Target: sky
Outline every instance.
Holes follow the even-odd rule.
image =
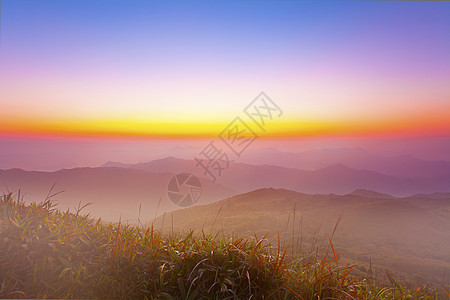
[[[273,118],[265,131],[257,132],[261,137],[297,139],[368,137],[448,138],[450,134],[450,8],[450,2],[404,1],[102,1],[44,1],[2,0],[1,6],[0,76],[0,136],[3,152],[16,141],[32,143],[37,140],[51,138],[56,143],[62,139],[77,140],[88,138],[93,140],[214,138],[238,115],[247,121],[244,109],[261,91],[265,92],[282,111],[282,116]]]

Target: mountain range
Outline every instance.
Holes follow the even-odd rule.
[[[315,170],[320,169],[337,164],[342,164],[348,167],[358,170],[367,170],[391,176],[403,178],[434,178],[442,176],[446,176],[450,174],[450,161],[440,160],[432,161],[418,158],[409,154],[405,154],[385,156],[360,148],[328,148],[312,149],[300,152],[289,152],[280,150],[272,147],[273,148],[250,148],[245,151],[239,159],[239,162],[257,165],[269,165],[306,170]],[[166,153],[165,157],[171,156],[188,159],[194,157],[201,149],[190,147],[177,147]]]
[[[195,159],[184,159],[168,157],[144,163],[128,164],[117,162],[107,162],[102,167],[64,169],[52,172],[36,171],[27,171],[18,169],[0,170],[0,190],[4,192],[21,190],[27,201],[42,201],[46,196],[50,188],[55,184],[55,191],[65,191],[53,197],[62,209],[78,207],[79,202],[92,204],[84,210],[109,221],[126,220],[137,220],[150,221],[154,217],[179,208],[168,199],[167,186],[173,175],[186,172],[194,174],[200,179],[202,190],[199,205],[211,203],[235,195],[263,188],[285,189],[308,194],[348,194],[359,189],[369,190],[398,197],[403,197],[418,194],[442,193],[450,192],[450,172],[447,172],[448,162],[430,162],[406,156],[386,158],[371,156],[364,151],[357,149],[327,149],[298,153],[288,153],[273,149],[252,150],[254,155],[245,156],[242,161],[248,161],[251,157],[255,162],[259,160],[268,162],[260,165],[237,161],[231,162],[228,169],[222,171],[221,176],[217,176],[217,181],[213,182],[196,163]],[[404,171],[389,175],[369,169],[385,170],[398,168]],[[318,169],[300,169],[295,166],[306,166]],[[413,175],[409,177],[399,176],[401,172]],[[368,169],[356,169],[365,165]],[[325,162],[334,163],[324,167]],[[353,164],[354,168],[346,164]]]
[[[305,170],[269,165],[256,165],[238,162],[231,162],[228,170],[223,170],[221,176],[217,176],[217,182],[241,193],[265,187],[282,188],[308,193],[328,193],[345,194],[357,189],[366,189],[397,196],[406,196],[419,193],[450,192],[450,175],[442,171],[442,175],[429,177],[400,177],[382,174],[374,171],[353,169],[341,163],[314,170]],[[188,172],[200,176],[206,176],[202,168],[196,165],[196,161],[171,157],[145,163],[127,164],[112,162],[108,162],[102,167],[118,167],[136,169],[154,172],[166,172],[177,173]]]

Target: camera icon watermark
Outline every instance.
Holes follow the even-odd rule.
[[[181,173],[176,175],[169,181],[167,189],[168,198],[169,198],[171,202],[178,206],[183,207],[189,207],[193,205],[200,199],[202,192],[202,187],[199,179],[195,176],[190,173]]]

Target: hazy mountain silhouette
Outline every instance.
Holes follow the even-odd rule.
[[[217,177],[217,182],[240,192],[245,192],[260,188],[270,187],[277,188],[283,188],[308,193],[329,193],[346,194],[356,189],[366,189],[398,196],[407,196],[412,194],[450,191],[450,175],[437,178],[399,178],[378,173],[373,171],[353,169],[342,164],[335,164],[316,170],[304,170],[267,165],[255,165],[237,162],[232,162],[228,170],[222,171],[222,175]],[[203,169],[196,166],[195,160],[188,160],[172,157],[168,157],[163,159],[155,160],[147,163],[127,164],[108,162],[103,166],[116,166],[136,169],[153,172],[169,172],[173,173],[188,172],[201,176],[210,177],[204,174]]]
[[[358,189],[347,195],[354,196],[360,196],[365,197],[382,199],[383,198],[394,198],[393,196],[386,194],[376,192],[368,190],[362,189]]]
[[[310,150],[298,153],[286,152],[281,151],[275,148],[266,148],[264,149],[249,149],[242,158],[243,161],[253,164],[266,164],[299,169],[312,170],[320,169],[335,164],[343,164],[351,168],[362,170],[369,170],[388,175],[397,177],[414,178],[433,178],[443,176],[450,179],[450,161],[429,161],[417,158],[411,155],[399,155],[391,157],[387,157],[371,154],[364,150],[359,148],[329,148],[314,150]]]

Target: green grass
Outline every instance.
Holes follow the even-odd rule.
[[[390,278],[392,285],[388,287],[377,287],[353,276],[351,266],[340,266],[338,256],[330,240],[330,249],[324,257],[307,260],[287,259],[288,248],[282,249],[280,242],[273,246],[264,238],[221,238],[208,234],[195,235],[191,232],[184,236],[173,235],[163,236],[151,227],[144,229],[140,227],[119,224],[105,225],[77,212],[62,212],[56,209],[48,198],[44,203],[26,205],[19,197],[10,193],[0,197],[0,298],[71,298],[140,299],[329,299],[448,299],[448,288],[439,290],[422,287],[409,290],[397,283],[394,278]],[[300,261],[311,261],[307,265]]]

